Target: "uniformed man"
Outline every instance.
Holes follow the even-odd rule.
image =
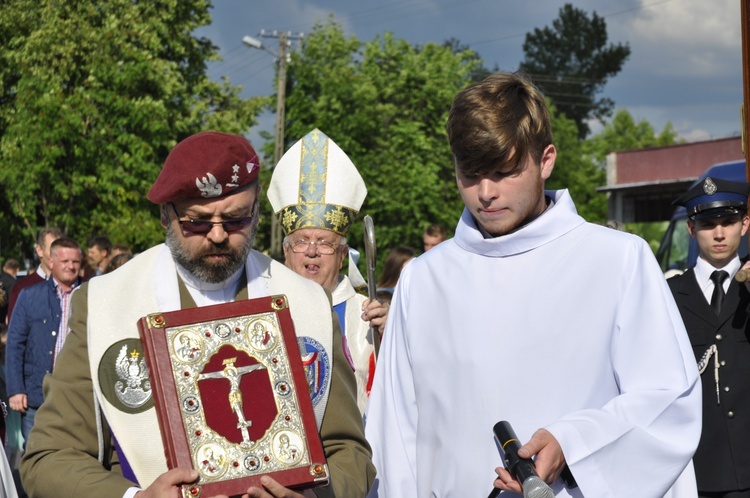
[[[688,217],[687,229],[698,245],[700,254],[694,267],[668,281],[686,327],[702,375],[703,397],[703,422],[701,439],[694,460],[699,496],[703,498],[731,497],[736,498],[750,497],[750,351],[748,313],[750,294],[746,285],[738,283],[734,277],[743,264],[738,256],[741,238],[746,235],[750,222],[748,215],[748,196],[750,184],[719,179],[705,178],[673,203],[686,207]]]
[[[171,152],[147,197],[160,207],[161,221],[166,230],[166,243],[144,251],[127,264],[110,273],[90,280],[73,297],[70,333],[53,372],[44,382],[44,402],[39,410],[22,465],[23,485],[33,497],[177,497],[181,485],[194,482],[199,475],[196,469],[177,468],[168,470],[150,384],[137,358],[144,358],[136,324],[139,318],[158,311],[163,312],[285,293],[299,342],[305,344],[305,356],[312,347],[316,353],[307,368],[314,368],[316,382],[310,385],[314,412],[330,472],[331,486],[305,491],[304,496],[365,496],[375,475],[354,394],[355,382],[342,350],[341,334],[328,297],[321,288],[251,248],[257,226],[260,188],[258,156],[243,136],[205,131],[181,141]],[[264,475],[260,486],[247,489],[250,497],[303,497]],[[134,369],[121,367],[126,355],[133,359]]]

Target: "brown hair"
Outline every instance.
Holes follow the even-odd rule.
[[[134,257],[132,254],[126,253],[120,253],[112,258],[109,262],[104,272],[105,274],[113,271],[122,266]]]
[[[438,224],[432,224],[425,229],[424,234],[431,237],[439,237],[443,241],[447,239],[447,235],[445,230],[442,225]]]
[[[80,246],[78,244],[75,240],[71,238],[66,236],[62,236],[54,241],[50,246],[50,252],[57,248],[61,247],[80,250]]]
[[[107,236],[103,235],[99,235],[93,237],[88,240],[87,247],[91,248],[95,246],[101,251],[106,251],[108,256],[110,253],[112,245],[110,240]]]
[[[132,255],[132,251],[130,247],[128,245],[122,244],[115,244],[111,246],[111,253],[117,252],[119,256],[119,254],[125,254]]]
[[[63,236],[63,233],[61,229],[54,227],[42,229],[38,232],[36,243],[39,247],[44,247],[47,236],[51,236],[57,239]]]
[[[8,269],[12,271],[17,270],[18,270],[20,266],[18,261],[15,259],[7,259],[3,265],[3,269]]]
[[[395,287],[403,267],[406,262],[415,257],[415,250],[409,247],[403,246],[397,246],[390,250],[384,264],[384,269],[378,284],[379,287]]]
[[[497,73],[461,91],[455,98],[449,114],[446,129],[456,167],[466,174],[473,175],[486,174],[498,167],[508,165],[514,170],[523,165],[528,154],[539,165],[545,148],[552,143],[550,116],[544,97],[527,76],[521,73]]]

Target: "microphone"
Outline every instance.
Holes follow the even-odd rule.
[[[554,498],[554,494],[550,487],[539,477],[535,470],[534,462],[530,459],[521,458],[518,454],[521,445],[509,422],[505,421],[500,421],[493,427],[493,431],[496,441],[503,450],[505,467],[522,485],[523,493],[524,498]]]
[[[735,280],[741,283],[750,280],[750,269],[740,269],[735,275]]]

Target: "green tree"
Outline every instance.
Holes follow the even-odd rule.
[[[460,214],[462,205],[455,186],[451,156],[444,130],[447,115],[454,95],[471,81],[471,76],[481,63],[469,49],[455,53],[450,46],[433,44],[413,46],[389,33],[363,44],[354,37],[345,36],[340,25],[329,19],[327,23],[317,25],[306,38],[300,52],[293,55],[289,68],[290,87],[287,97],[287,137],[291,143],[317,127],[333,139],[354,161],[367,184],[368,195],[360,215],[369,214],[374,219],[381,262],[390,247],[407,244],[420,249],[422,232],[427,225],[437,222],[452,227]],[[363,236],[362,223],[356,223],[350,234],[351,245],[361,248]]]
[[[682,142],[678,137],[671,123],[668,122],[660,133],[656,134],[651,124],[644,120],[636,122],[630,113],[625,109],[618,109],[612,121],[606,124],[600,133],[588,139],[585,143],[584,150],[593,155],[603,168],[606,157],[610,152],[671,145]]]
[[[468,78],[471,82],[478,82],[483,80],[494,73],[500,71],[499,67],[496,63],[491,70],[483,65],[480,55],[468,45],[462,43],[457,39],[452,37],[444,42],[444,46],[449,47],[454,54],[469,54],[470,59],[475,59],[477,63],[472,71],[469,73]]]
[[[594,12],[590,18],[585,12],[566,3],[559,11],[559,17],[553,21],[552,27],[538,28],[527,34],[523,46],[525,56],[520,68],[530,75],[535,83],[556,106],[558,110],[577,123],[579,138],[584,139],[590,132],[587,120],[594,118],[601,120],[610,115],[615,103],[609,98],[596,99],[596,95],[602,91],[608,79],[620,72],[631,51],[628,44],[607,45],[608,38],[605,20]]]
[[[147,2],[116,0],[82,2],[75,0],[6,0],[0,7],[0,193],[0,206],[9,207],[8,219],[21,229],[13,234],[31,241],[39,228],[56,225],[81,242],[96,233],[106,233],[114,240],[141,250],[163,239],[157,209],[144,197],[172,146],[190,134],[206,129],[243,132],[252,125],[260,103],[255,100],[244,102],[238,97],[239,89],[207,79],[206,62],[217,58],[217,50],[209,40],[192,36],[197,27],[209,23],[208,0],[154,0]]]
[[[606,183],[606,175],[604,169],[585,152],[584,143],[579,140],[576,123],[561,113],[554,105],[550,103],[551,120],[553,139],[558,155],[552,175],[545,185],[546,189],[568,189],[580,215],[588,221],[600,223],[605,222],[607,218],[607,201],[605,195],[595,190]]]

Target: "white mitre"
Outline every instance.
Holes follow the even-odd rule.
[[[275,167],[268,191],[268,197],[286,235],[302,228],[321,228],[346,236],[350,227],[355,220],[367,194],[365,183],[354,164],[338,145],[316,128],[293,145],[283,156]]]

